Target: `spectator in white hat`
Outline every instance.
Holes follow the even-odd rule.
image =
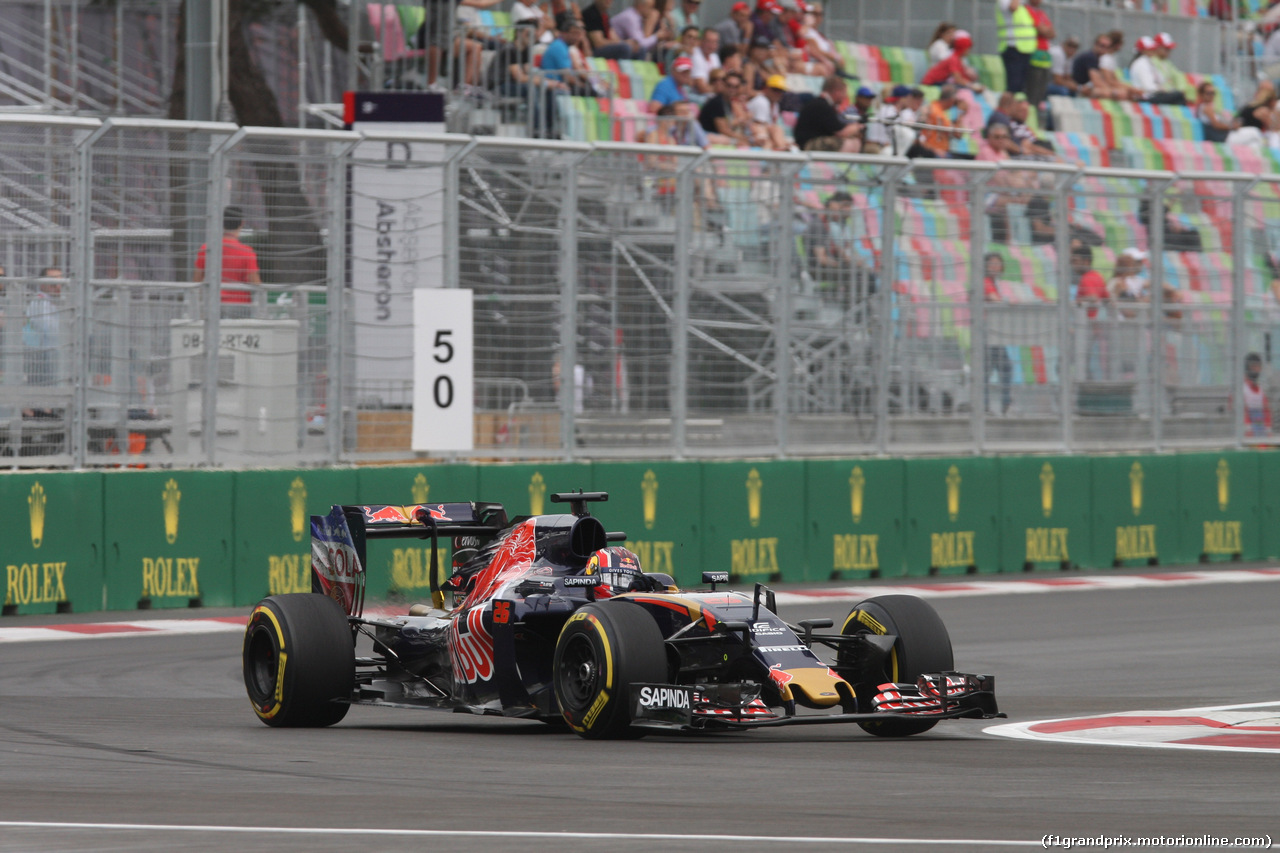
[[[1130,82],[1141,92],[1143,100],[1151,103],[1186,105],[1185,95],[1175,89],[1158,59],[1161,48],[1157,38],[1145,36],[1138,39],[1136,43],[1137,52],[1129,67]]]

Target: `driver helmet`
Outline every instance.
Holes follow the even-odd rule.
[[[612,546],[597,550],[588,560],[585,573],[591,575],[599,574],[602,585],[595,590],[598,597],[606,597],[641,588],[643,575],[639,558],[635,553],[621,546]]]

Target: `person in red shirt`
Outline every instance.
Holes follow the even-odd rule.
[[[1086,315],[1089,322],[1089,344],[1086,359],[1086,379],[1104,379],[1107,358],[1107,343],[1103,324],[1096,322],[1098,307],[1109,305],[1111,298],[1106,281],[1101,274],[1092,268],[1092,247],[1082,244],[1075,244],[1071,250],[1070,261],[1072,273],[1077,280],[1076,301],[1078,305],[1087,306]]]
[[[950,83],[979,92],[983,91],[983,86],[979,83],[977,73],[966,63],[965,58],[973,44],[971,34],[962,30],[955,33],[951,54],[931,67],[925,74],[921,81],[923,85],[940,85]]]
[[[229,207],[224,210],[223,221],[222,264],[222,282],[262,285],[256,252],[239,240],[244,217],[240,208]],[[224,288],[220,291],[222,305],[247,306],[253,301],[250,289]],[[196,259],[194,281],[198,283],[205,280],[207,243],[199,248]],[[248,316],[248,307],[235,309],[234,313],[239,316]],[[224,309],[224,315],[229,316],[231,312]]]

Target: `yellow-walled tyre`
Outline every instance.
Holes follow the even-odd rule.
[[[554,691],[563,717],[573,731],[587,739],[613,739],[642,736],[643,730],[631,728],[630,685],[634,683],[667,683],[668,677],[664,638],[652,617],[640,606],[625,601],[584,605],[567,621],[559,636],[553,660]]]
[[[246,630],[243,649],[243,675],[249,699],[258,718],[267,725],[278,727],[322,727],[338,723],[347,713],[355,679],[355,653],[353,636],[345,614],[337,603],[325,596],[312,593],[296,593],[269,597],[260,602],[252,612]]]
[[[862,671],[852,675],[856,683],[873,688],[881,683],[890,682],[914,683],[921,674],[953,670],[954,664],[953,652],[947,629],[934,608],[924,600],[910,595],[884,595],[865,600],[852,609],[841,630],[845,634],[869,633],[883,635],[892,634],[897,638],[882,670],[874,672]],[[893,719],[858,723],[866,732],[883,737],[905,737],[933,729],[938,720],[922,719]],[[864,703],[864,691],[859,689],[859,703]]]

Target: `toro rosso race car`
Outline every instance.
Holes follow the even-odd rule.
[[[789,624],[777,615],[773,591],[758,583],[752,595],[716,588],[729,580],[726,572],[703,572],[708,591],[684,592],[667,575],[644,572],[637,558],[589,512],[589,503],[607,500],[607,493],[552,494],[552,502],[569,504],[570,513],[508,519],[501,504],[472,502],[408,506],[335,506],[328,516],[312,516],[313,592],[268,597],[256,606],[248,622],[243,649],[243,676],[254,713],[269,726],[327,726],[342,720],[351,704],[440,709],[535,719],[568,726],[584,738],[634,738],[654,729],[707,730],[850,722],[880,736],[907,736],[930,730],[940,719],[998,717],[993,676],[955,673],[948,632],[930,604],[911,596],[885,594],[855,605],[836,634],[829,618]],[[452,572],[432,590],[432,604],[414,604],[405,616],[363,616],[366,541],[381,538],[430,539],[431,579],[436,584],[440,538],[452,539]],[[371,640],[372,654],[357,656],[359,637]]]

